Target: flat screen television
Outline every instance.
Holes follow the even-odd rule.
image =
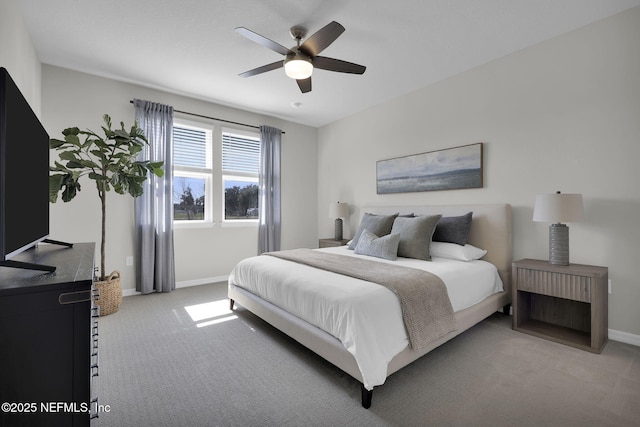
[[[5,68],[0,68],[0,266],[34,269],[52,271],[56,268],[9,260],[47,238],[49,233],[49,136],[36,115]]]

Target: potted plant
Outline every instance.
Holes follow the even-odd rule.
[[[107,276],[105,272],[106,208],[107,193],[112,189],[119,194],[129,194],[136,198],[143,193],[142,183],[152,174],[161,177],[163,173],[163,162],[140,161],[135,159],[148,142],[143,130],[139,128],[137,121],[128,132],[122,121],[120,129],[112,129],[111,117],[106,114],[102,117],[106,125],[102,126],[104,137],[91,130],[81,130],[77,127],[63,129],[64,140],[50,139],[50,148],[59,152],[59,161],[55,161],[55,166],[51,166],[49,190],[51,203],[56,203],[60,191],[64,202],[70,202],[81,189],[80,178],[85,176],[94,181],[101,204],[101,217],[100,276],[96,278],[95,286],[100,290],[101,315],[109,314],[118,310],[122,297],[119,273],[116,271]],[[115,297],[115,301],[107,301]]]

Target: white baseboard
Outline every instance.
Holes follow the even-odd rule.
[[[228,275],[224,276],[221,276],[205,278],[186,281],[176,282],[176,289],[181,288],[189,287],[222,282],[228,282]]]
[[[625,332],[609,329],[608,334],[609,339],[629,344],[637,346],[640,346],[640,335],[633,334]]]
[[[123,289],[122,293],[123,297],[133,296],[135,295],[139,295],[142,294],[134,289]]]
[[[176,289],[202,285],[221,282],[228,282],[228,276],[218,276],[216,277],[212,277],[200,279],[191,280],[187,281],[176,282]],[[134,289],[123,289],[123,297],[133,296],[142,294]]]

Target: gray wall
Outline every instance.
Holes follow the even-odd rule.
[[[505,57],[444,81],[320,128],[318,151],[318,233],[322,236],[331,236],[333,223],[327,216],[328,202],[338,200],[359,206],[388,204],[511,203],[514,211],[514,260],[526,257],[548,259],[548,224],[531,222],[535,194],[559,191],[583,193],[586,217],[583,222],[570,224],[571,262],[609,266],[613,292],[609,297],[609,328],[640,336],[640,270],[637,263],[640,210],[640,69],[640,7],[631,10]],[[375,161],[484,141],[485,186],[481,189],[377,195],[375,184]],[[352,236],[358,218],[353,214],[345,235]]]
[[[0,5],[0,66],[7,69],[36,114],[40,116],[41,108],[41,66],[16,0],[1,0]]]

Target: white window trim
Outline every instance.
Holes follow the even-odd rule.
[[[212,208],[208,206],[213,195],[213,191],[212,178],[211,173],[205,174],[196,172],[181,170],[178,175],[174,169],[174,178],[183,176],[189,178],[205,178],[205,215],[203,220],[173,220],[174,227],[179,228],[210,227],[214,224]]]
[[[259,223],[259,218],[251,219],[225,219],[225,211],[224,196],[222,198],[222,221],[221,223],[222,227],[256,226],[257,227]],[[228,179],[236,181],[250,182],[254,183],[258,186],[258,181],[253,177],[255,176],[248,174],[244,174],[236,173],[233,175],[229,175],[223,174],[222,178],[221,191],[223,195],[225,191],[225,179]]]
[[[221,170],[221,183],[220,187],[222,192],[220,212],[221,218],[221,227],[258,227],[259,223],[259,218],[253,219],[225,219],[225,201],[224,194],[225,190],[224,185],[225,179],[232,179],[249,182],[254,182],[259,186],[259,175],[234,171],[229,171]],[[221,130],[220,139],[220,151],[222,154],[222,134],[227,133],[250,138],[259,138],[260,136],[258,132],[254,132],[227,127],[223,127]],[[220,158],[220,165],[222,165],[222,155]],[[246,179],[248,178],[253,178],[250,180]]]
[[[214,171],[214,144],[215,126],[202,122],[197,122],[174,117],[173,122],[175,126],[207,131],[206,158],[206,167],[204,168],[181,166],[174,165],[174,178],[181,176],[205,179],[205,216],[203,220],[173,220],[174,228],[209,228],[215,226],[214,209]]]

